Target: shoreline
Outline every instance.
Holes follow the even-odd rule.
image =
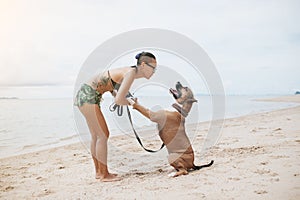
[[[295,95],[291,96],[282,96],[271,98],[255,99],[255,101],[273,102],[287,102],[296,103],[300,103],[300,95]]]
[[[118,173],[122,180],[118,182],[108,183],[103,183],[98,180],[94,179],[94,170],[90,155],[81,142],[31,153],[2,158],[0,164],[1,173],[0,186],[0,199],[94,199],[98,198],[107,199],[151,199],[155,198],[214,199],[297,199],[300,195],[300,152],[299,148],[300,140],[300,105],[295,107],[225,119],[218,143],[202,154],[202,147],[209,125],[208,121],[198,124],[200,128],[196,130],[194,125],[187,125],[187,132],[191,140],[195,154],[195,164],[204,164],[211,160],[215,160],[214,166],[198,171],[192,172],[188,175],[175,178],[167,177],[174,169],[168,164],[166,149],[154,154],[147,153],[140,147],[135,138],[127,135],[114,136],[109,139],[108,165],[112,173]],[[159,140],[155,142],[152,138],[143,140],[147,147],[155,149],[161,144]],[[292,100],[300,103],[300,96]],[[286,101],[287,97],[281,99]]]
[[[80,143],[84,144],[81,139],[79,135],[76,132],[74,135],[70,136],[72,140],[67,140],[64,138],[59,141],[41,145],[35,144],[27,145],[21,148],[17,151],[9,153],[10,154],[8,155],[0,155],[0,159],[8,158],[14,156],[23,155],[28,153],[32,153],[36,152],[64,146],[72,144]],[[235,115],[225,116],[226,118],[224,120],[237,118],[240,117],[262,113],[289,108],[297,107],[299,105],[300,101],[300,95],[295,95],[293,96],[280,96],[268,98],[256,99],[252,99],[252,101],[269,102],[295,103],[293,104],[295,105],[289,105],[283,108],[272,109],[268,110],[259,111],[248,113],[244,113]],[[207,123],[211,123],[211,119],[206,121],[194,122],[189,123],[187,120],[186,125],[187,127],[196,126],[197,126],[197,124]],[[110,138],[115,137],[122,135],[129,135],[133,134],[131,129],[126,132],[127,133],[122,132],[114,134],[111,135]],[[4,146],[3,145],[2,151],[6,151],[10,152],[11,151]],[[155,131],[155,129],[149,130],[150,129],[146,130],[138,130],[140,131],[145,132]],[[14,148],[10,147],[8,148],[12,149]]]
[[[10,155],[2,157],[0,157],[0,161],[3,159],[7,159],[7,158],[20,156],[28,154],[32,154],[49,150],[59,148],[71,146],[76,145],[76,146],[81,145],[85,148],[86,148],[86,144],[82,141],[81,140],[79,136],[72,136],[72,138],[76,138],[74,139],[79,141],[74,141],[67,143],[61,143],[49,145],[44,145],[39,147],[41,148],[29,150],[21,153],[17,153]],[[295,106],[287,108],[283,108],[272,111],[267,111],[256,113],[252,113],[250,114],[233,117],[229,117],[224,119],[224,121],[231,119],[236,119],[254,115],[262,114],[277,111],[285,110],[298,107],[296,104]],[[201,122],[188,124],[187,122],[186,126],[187,130],[189,127],[190,129],[195,126],[206,126],[208,127],[211,122],[212,121],[205,121]],[[110,136],[110,139],[117,139],[122,136],[126,136],[131,135],[130,137],[131,137],[135,140],[136,140],[132,131],[128,131],[130,132],[123,133]],[[146,130],[148,131],[138,130],[140,131],[147,132],[151,132],[155,131],[158,132],[155,130]]]
[[[66,146],[74,144],[79,144],[86,145],[81,139],[78,134],[76,134],[71,136],[72,139],[69,141],[64,140],[66,139],[61,139],[61,140],[66,142],[59,142],[51,144],[47,144],[39,146],[38,145],[29,145],[29,149],[27,146],[23,147],[24,148],[28,148],[28,150],[24,150],[24,152],[17,153],[13,153],[9,155],[5,156],[0,156],[0,160],[3,159],[16,156],[21,155],[43,151],[55,148],[60,147]],[[292,96],[280,96],[268,98],[257,99],[253,99],[253,101],[270,102],[278,102],[295,103],[295,105],[284,108],[281,108],[269,111],[260,111],[252,113],[238,115],[236,116],[229,116],[224,119],[224,121],[229,119],[233,119],[241,117],[250,116],[257,114],[265,113],[274,111],[278,110],[282,110],[297,107],[300,103],[300,95],[296,95]],[[195,123],[190,123],[186,122],[186,126],[189,127],[197,126],[198,124],[202,124],[211,123],[210,119],[207,121],[203,121]],[[129,132],[123,133],[119,133],[111,135],[110,138],[127,135],[133,135],[132,130],[127,131]],[[31,149],[30,150],[31,146],[38,146],[36,149]],[[156,130],[149,130],[149,129],[146,132],[152,132]],[[144,130],[138,130],[141,131],[146,131]],[[23,149],[22,150],[19,151],[23,151]]]

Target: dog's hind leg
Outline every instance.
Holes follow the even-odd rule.
[[[188,173],[189,172],[185,169],[178,169],[178,170],[174,176],[172,177],[175,177],[183,175],[187,175]]]

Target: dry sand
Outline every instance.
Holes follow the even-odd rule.
[[[62,147],[1,159],[0,164],[1,171],[0,180],[0,199],[172,199],[273,199],[300,199],[300,106],[291,108],[229,119],[225,121],[220,141],[200,158],[201,147],[205,138],[209,124],[201,123],[195,134],[195,126],[188,126],[188,133],[193,136],[192,140],[195,153],[195,164],[206,163],[212,159],[216,161],[212,167],[193,172],[188,175],[175,178],[168,177],[168,174],[174,171],[168,164],[166,150],[153,154],[144,152],[134,138],[129,135],[112,137],[109,143],[109,167],[112,172],[118,173],[122,180],[118,182],[104,183],[94,179],[94,171],[92,161],[86,148],[80,143]],[[300,102],[300,95],[291,97],[283,97],[274,100],[281,101]],[[148,146],[152,148],[157,148],[159,143]]]

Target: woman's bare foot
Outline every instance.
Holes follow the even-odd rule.
[[[96,179],[101,179],[102,175],[100,173],[96,173],[95,178]],[[118,176],[118,174],[113,173],[109,173],[114,176]]]
[[[100,179],[101,177],[101,175],[97,173],[96,173],[95,177],[96,179]]]
[[[119,177],[117,177],[117,174],[108,174],[107,176],[103,177],[102,177],[99,179],[103,182],[108,182],[119,181],[122,179]]]

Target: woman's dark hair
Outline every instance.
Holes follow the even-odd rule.
[[[134,57],[137,59],[137,65],[139,65],[143,62],[149,63],[150,61],[151,63],[151,59],[157,60],[156,59],[155,57],[152,53],[148,52],[142,52],[138,54]]]

